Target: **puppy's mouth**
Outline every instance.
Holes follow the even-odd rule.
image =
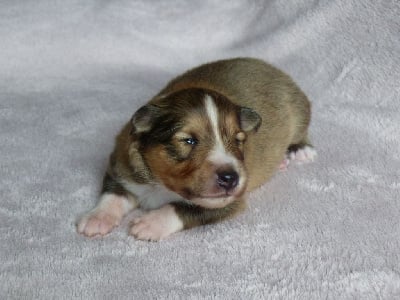
[[[232,196],[235,196],[235,191],[223,191],[225,192],[221,192],[212,194],[208,194],[200,195],[197,197],[196,198],[214,199],[217,198],[224,198]]]
[[[208,193],[196,193],[189,189],[184,189],[180,194],[185,198],[189,200],[198,199],[220,199],[232,197],[238,197],[242,195],[243,191],[239,190],[228,190],[226,191],[224,190],[216,192]]]
[[[189,190],[185,190],[184,195],[180,194],[192,203],[201,207],[211,209],[215,209],[222,208],[226,206],[231,203],[242,195],[244,191],[240,189],[236,190],[237,189],[230,191],[220,191],[213,193],[196,194]]]
[[[198,206],[210,209],[215,209],[222,208],[233,202],[233,201],[238,198],[234,196],[229,196],[223,195],[212,195],[202,196],[198,198],[194,198],[190,200],[193,204],[198,205]]]

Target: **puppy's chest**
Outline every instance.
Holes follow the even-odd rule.
[[[123,180],[120,182],[126,190],[135,196],[141,208],[148,209],[155,209],[160,207],[168,203],[175,201],[184,200],[181,196],[169,190],[162,185],[152,184],[138,184],[134,182],[130,182]]]

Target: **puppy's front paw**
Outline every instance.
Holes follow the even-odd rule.
[[[144,215],[134,220],[130,232],[135,238],[142,240],[148,240],[157,241],[165,238],[175,232],[179,231],[183,229],[183,223],[178,216],[175,211],[174,207],[170,205],[165,205],[159,209],[151,211]]]
[[[94,209],[87,214],[78,222],[77,227],[78,232],[87,236],[104,235],[110,232],[114,227],[118,226],[122,219],[124,215],[128,213],[135,206],[126,197],[114,194],[105,193],[101,197],[99,202],[95,209]]]
[[[89,213],[82,218],[78,223],[77,228],[78,232],[87,236],[104,235],[110,232],[114,227],[118,226],[121,218],[118,217],[101,210],[97,211],[95,211]]]

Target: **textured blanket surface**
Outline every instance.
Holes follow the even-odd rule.
[[[400,299],[400,2],[396,0],[262,1],[139,1],[0,1],[0,299],[366,299]],[[166,240],[155,243],[138,241],[127,234],[129,221],[141,211],[130,214],[120,227],[106,237],[89,239],[77,234],[75,226],[78,217],[95,205],[115,135],[136,109],[162,88],[167,81],[186,69],[212,60],[238,56],[250,56],[264,59],[289,73],[314,103],[311,137],[318,151],[318,161],[305,165],[290,165],[288,171],[277,173],[271,181],[249,195],[249,208],[235,219],[178,233]]]

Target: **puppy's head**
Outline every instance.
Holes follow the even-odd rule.
[[[132,118],[132,136],[137,142],[140,151],[152,175],[168,188],[197,205],[208,208],[219,208],[227,205],[243,194],[246,188],[247,175],[244,163],[244,145],[248,132],[257,130],[261,122],[260,116],[251,109],[236,105],[222,95],[202,89],[187,89],[172,94],[165,97],[154,100],[149,104],[139,109]]]

